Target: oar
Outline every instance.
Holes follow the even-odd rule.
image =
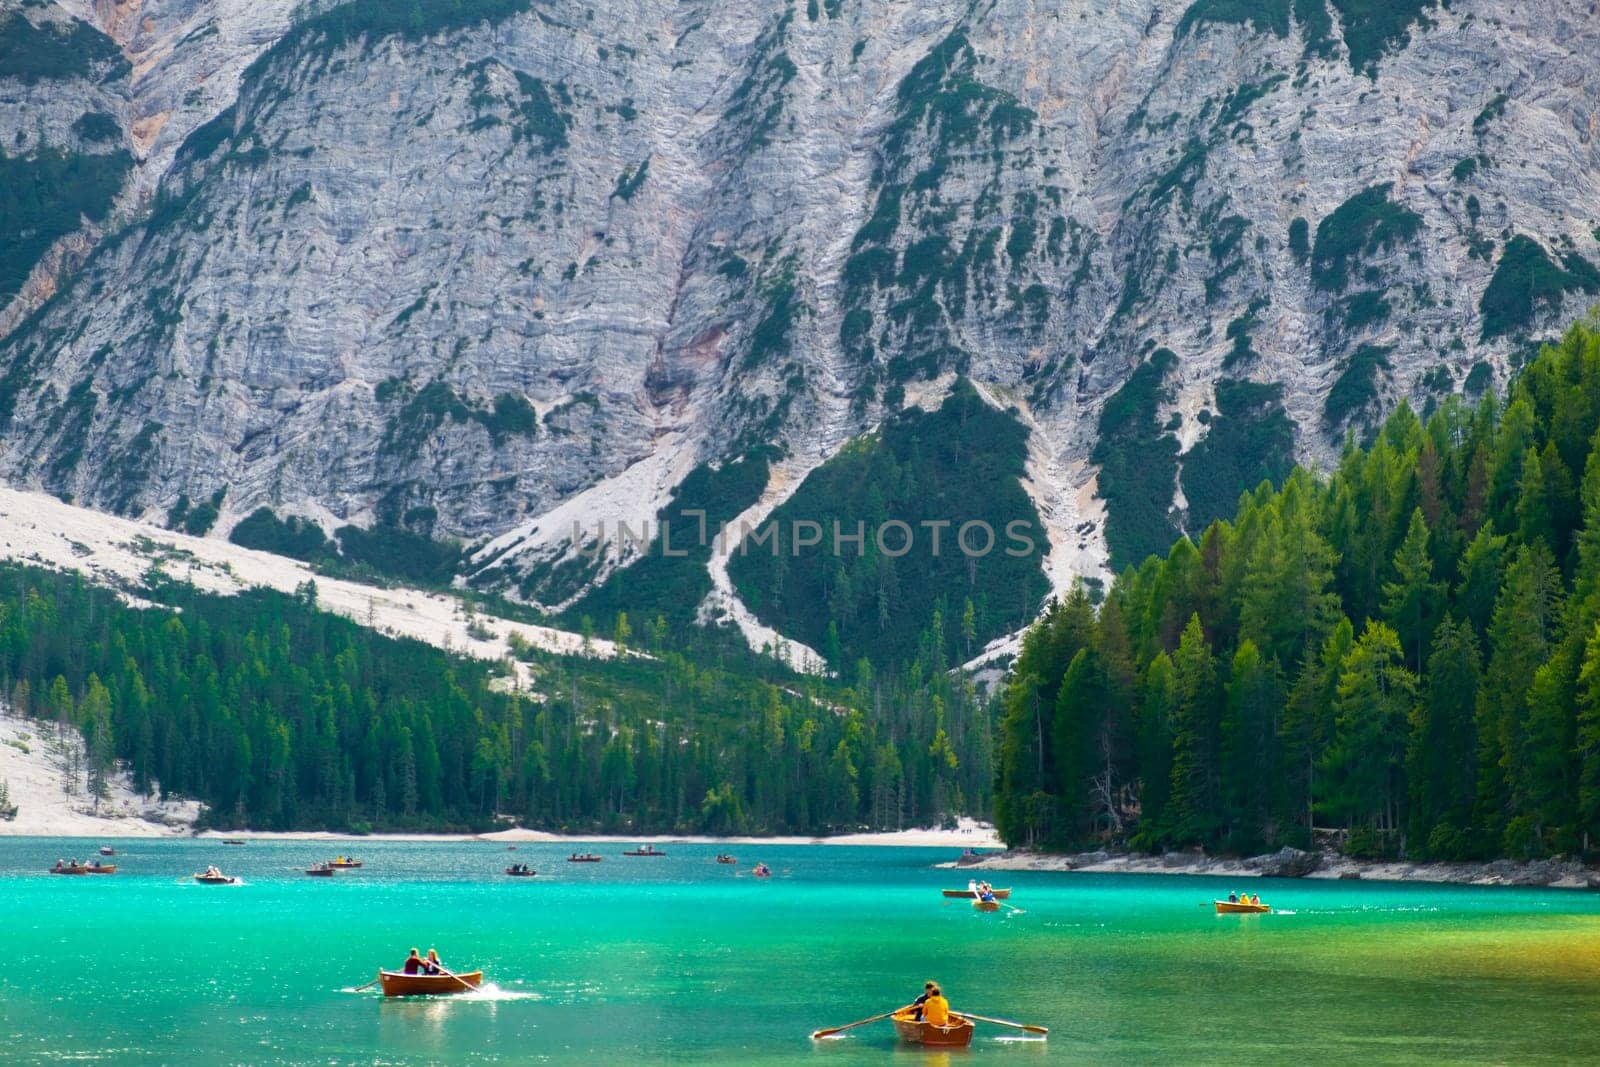
[[[968,1012],[951,1010],[951,1015],[959,1015],[969,1019],[1012,1028],[1043,1035],[1048,1034],[1048,1029],[1044,1027],[1024,1024],[972,1014]]]
[[[1025,910],[1009,904],[1008,902],[1002,901],[996,901],[1001,904],[1001,905],[1010,909],[1017,914],[1024,914]]]
[[[842,1026],[817,1030],[810,1034],[813,1040],[830,1036],[851,1029],[887,1018],[906,1009],[902,1008],[893,1010]]]
[[[360,986],[354,988],[351,992],[361,992],[377,984],[381,981],[381,973],[380,976]]]
[[[439,965],[439,971],[444,974],[455,979],[467,989],[470,991],[476,991],[478,987],[472,985],[459,976]]]

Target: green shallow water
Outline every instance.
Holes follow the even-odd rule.
[[[1600,893],[1331,882],[1250,882],[1280,914],[1216,917],[1207,903],[1231,883],[1191,877],[1006,874],[1023,914],[980,915],[936,892],[965,878],[929,868],[952,850],[741,846],[737,869],[714,865],[714,846],[668,846],[666,859],[622,859],[620,845],[597,845],[603,864],[567,865],[565,846],[364,842],[352,845],[368,866],[325,882],[299,872],[344,844],[120,841],[116,876],[63,878],[42,873],[59,856],[85,855],[86,842],[0,838],[0,1036],[8,1062],[481,1064],[526,1063],[959,1063],[1600,1062]],[[970,1053],[930,1054],[898,1050],[886,1022],[813,1045],[808,1031],[870,1015],[909,999],[930,976],[942,982],[957,1008],[1050,1026],[1049,1041],[1012,1040],[1008,1031],[983,1027]],[[492,989],[478,996],[399,1002],[351,990],[414,946],[437,946],[450,967],[483,967]],[[240,887],[199,887],[187,875],[213,861],[245,879]],[[536,866],[537,879],[509,879],[499,872],[513,860]],[[747,876],[759,858],[779,873],[770,883]]]

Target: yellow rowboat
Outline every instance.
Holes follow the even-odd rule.
[[[994,912],[999,910],[1001,906],[998,901],[973,900],[972,905],[974,909],[981,912]]]
[[[464,972],[451,975],[426,975],[380,970],[379,979],[383,994],[388,997],[427,995],[450,995],[471,992],[478,988],[482,980],[482,971]]]
[[[928,1047],[966,1047],[971,1045],[975,1029],[973,1022],[963,1017],[951,1014],[948,1026],[939,1026],[917,1020],[910,1013],[893,1015],[892,1020],[901,1042]]]
[[[1251,904],[1219,900],[1214,900],[1216,914],[1250,914],[1271,913],[1271,905],[1259,904]]]

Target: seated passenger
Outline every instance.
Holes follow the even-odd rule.
[[[419,954],[419,950],[413,946],[403,966],[403,973],[407,975],[415,975],[423,972],[424,967],[424,963]]]

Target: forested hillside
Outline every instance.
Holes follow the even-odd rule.
[[[1446,400],[1425,422],[1401,406],[1366,448],[1349,447],[1327,479],[1297,469],[1277,492],[1267,484],[1242,498],[1235,516],[1121,574],[1098,612],[1081,591],[1054,607],[1027,635],[1005,697],[996,810],[1000,830],[1010,843],[1064,847],[1105,840],[1144,848],[1201,847],[1237,851],[1309,842],[1312,826],[1346,828],[1350,852],[1445,859],[1587,853],[1600,816],[1600,324],[1592,319],[1526,365],[1503,400]]]
[[[499,814],[535,828],[615,831],[808,832],[924,824],[987,808],[991,783],[991,717],[963,680],[948,675],[937,618],[904,672],[880,675],[863,661],[847,686],[794,676],[783,666],[713,642],[679,645],[664,618],[634,630],[622,615],[613,635],[646,653],[613,660],[552,656],[513,644],[536,669],[536,692],[506,692],[504,669],[382,634],[317,608],[311,585],[293,597],[262,591],[222,598],[162,580],[144,592],[162,605],[139,608],[77,577],[4,563],[0,568],[0,689],[19,712],[82,730],[87,742],[86,786],[97,790],[116,760],[126,761],[137,787],[201,799],[211,826],[376,830],[488,828]]]

